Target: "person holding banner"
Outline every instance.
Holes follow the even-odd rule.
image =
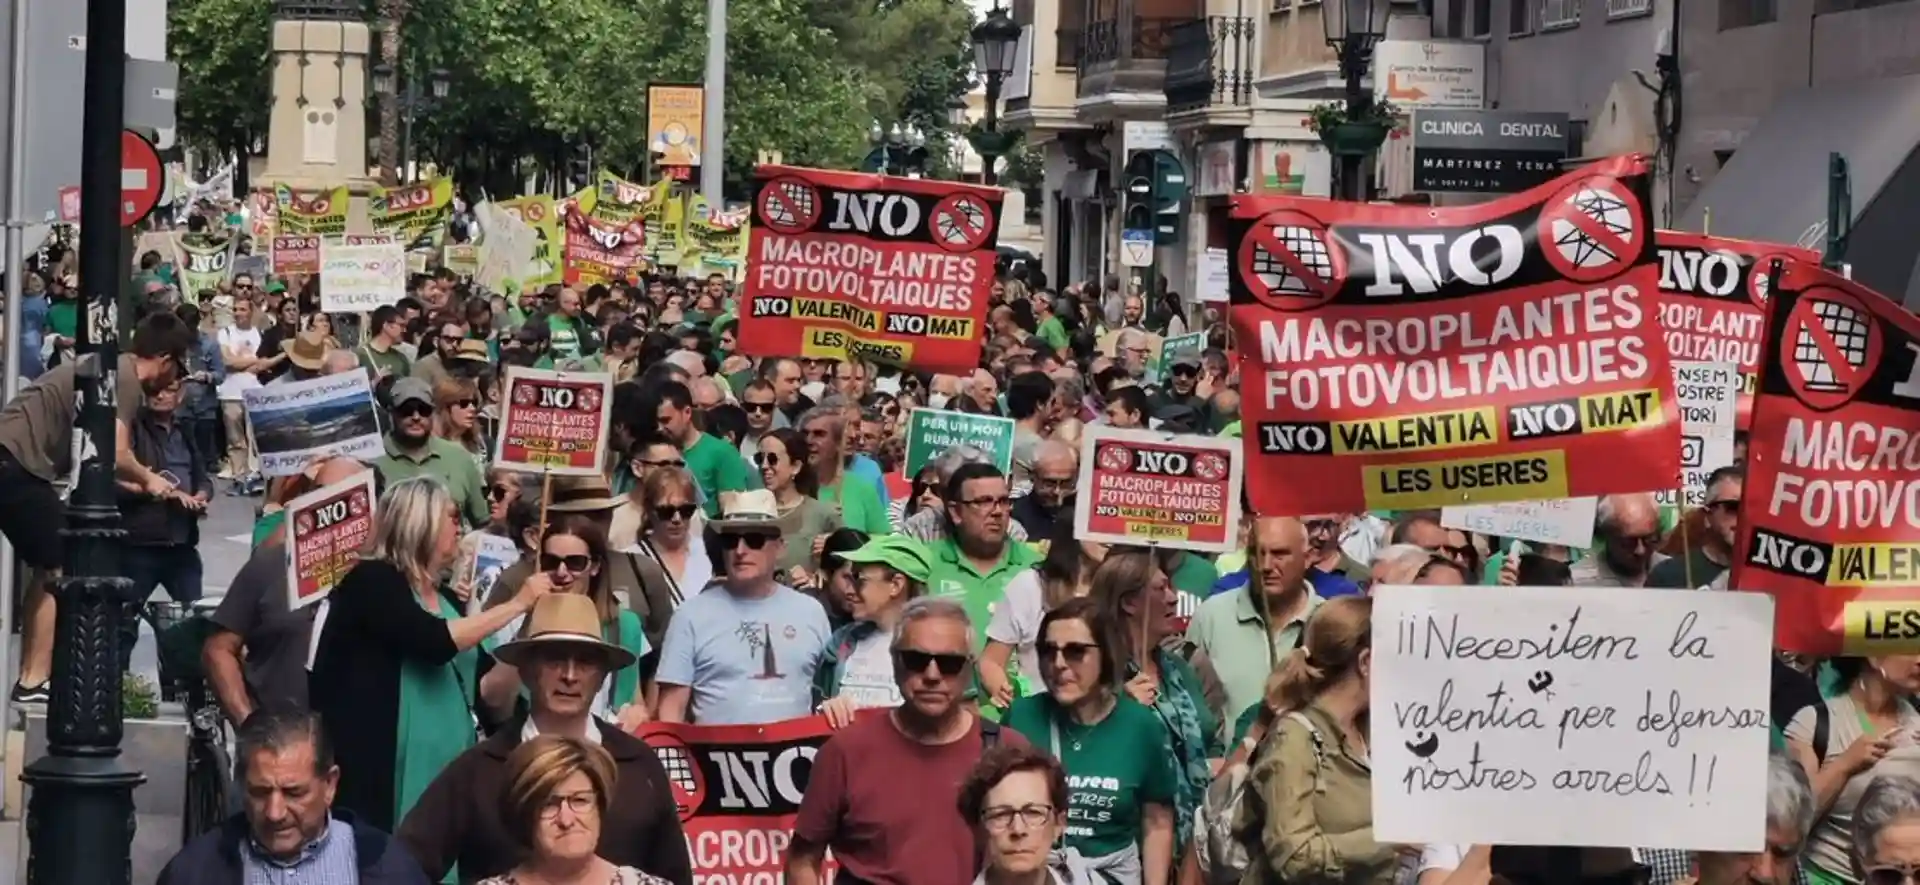
[[[1157,715],[1121,689],[1124,648],[1116,634],[1121,628],[1105,619],[1096,600],[1084,597],[1067,602],[1043,616],[1038,651],[1047,692],[1017,699],[1004,717],[1004,724],[1060,759],[1074,788],[1064,846],[1089,862],[1105,878],[1120,885],[1169,885],[1175,861],[1177,783],[1169,734]]]
[[[537,572],[519,585],[508,603],[460,618],[461,605],[440,593],[439,577],[451,563],[460,538],[458,512],[446,489],[429,477],[416,477],[391,485],[380,499],[368,551],[332,592],[316,645],[309,684],[310,703],[334,728],[342,774],[336,804],[390,832],[441,769],[475,743],[474,711],[484,667],[477,647],[551,591],[549,576]]]

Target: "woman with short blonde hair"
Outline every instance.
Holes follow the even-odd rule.
[[[505,786],[500,797],[500,817],[522,860],[509,874],[482,880],[478,885],[516,885],[535,881],[544,885],[668,885],[667,881],[636,868],[614,865],[596,854],[602,825],[617,783],[617,769],[611,755],[597,744],[571,736],[541,735],[519,745],[505,760]]]

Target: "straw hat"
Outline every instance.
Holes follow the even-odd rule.
[[[615,495],[606,479],[599,474],[589,475],[554,475],[551,481],[551,498],[547,509],[552,513],[594,513],[613,510],[622,504],[623,499]]]
[[[542,598],[536,603],[515,640],[498,646],[493,655],[500,661],[518,667],[525,667],[529,658],[543,648],[557,647],[595,650],[602,654],[608,671],[621,669],[634,663],[637,658],[627,649],[605,641],[595,605],[589,597],[570,593],[553,593]]]
[[[715,530],[721,532],[758,532],[779,535],[783,532],[777,521],[778,513],[777,501],[772,491],[757,489],[735,493],[732,501],[726,504],[720,517],[711,523]]]
[[[323,368],[328,348],[325,337],[316,331],[309,330],[299,334],[295,339],[283,345],[290,361],[294,366],[311,371],[318,371]]]

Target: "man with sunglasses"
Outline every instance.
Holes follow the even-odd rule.
[[[821,746],[798,814],[785,870],[789,885],[817,885],[824,882],[824,854],[831,848],[841,867],[834,881],[848,885],[964,885],[975,880],[979,862],[972,824],[958,813],[958,790],[984,751],[998,744],[1027,744],[1020,735],[983,720],[965,701],[977,639],[967,609],[953,600],[925,596],[908,602],[901,613],[890,643],[893,677],[904,702],[886,713],[861,715]]]
[[[740,493],[712,523],[727,575],[718,585],[689,596],[672,618],[665,635],[656,678],[659,687],[657,716],[660,721],[706,724],[762,724],[811,715],[813,678],[832,631],[825,610],[815,598],[774,581],[775,565],[785,550],[774,493],[757,489]]]
[[[1196,392],[1201,371],[1201,361],[1198,352],[1186,351],[1177,355],[1165,369],[1165,384],[1152,396],[1152,407],[1156,415],[1168,406],[1177,405],[1186,406],[1196,414],[1205,414],[1207,402]]]
[[[1595,550],[1572,565],[1570,586],[1587,587],[1645,587],[1651,570],[1668,558],[1657,550],[1663,537],[1657,504],[1649,493],[1602,496],[1596,506]]]
[[[391,392],[393,427],[385,441],[386,454],[376,460],[376,467],[389,485],[418,476],[432,476],[448,490],[468,527],[486,525],[489,510],[485,481],[472,455],[456,442],[439,437],[433,433],[434,396],[431,387],[422,378],[402,378],[394,384]]]
[[[778,411],[774,386],[764,379],[755,379],[746,385],[741,394],[740,404],[747,417],[747,431],[739,447],[742,457],[750,459],[757,453],[760,438],[775,427],[775,417]]]
[[[1708,585],[1730,566],[1739,524],[1739,511],[1743,495],[1744,473],[1742,467],[1731,465],[1716,469],[1708,478],[1705,503],[1703,507],[1705,532],[1691,540],[1695,546],[1681,555],[1672,557],[1658,564],[1649,572],[1646,584],[1649,588],[1690,589]]]
[[[432,336],[432,352],[414,362],[411,369],[411,377],[424,381],[429,389],[443,381],[452,380],[451,365],[457,357],[461,342],[467,337],[468,329],[464,319],[452,312],[442,312],[433,316],[428,333]]]

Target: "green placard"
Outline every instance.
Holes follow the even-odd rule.
[[[1159,352],[1150,368],[1150,376],[1155,384],[1167,381],[1169,367],[1173,359],[1186,352],[1198,354],[1206,349],[1208,330],[1203,329],[1189,334],[1164,338]]]
[[[1002,474],[1010,473],[1015,422],[1007,418],[917,407],[910,412],[906,436],[906,462],[904,475],[911,478],[928,462],[952,446],[964,444],[975,446],[990,454]]]

